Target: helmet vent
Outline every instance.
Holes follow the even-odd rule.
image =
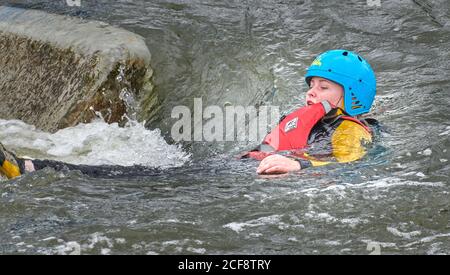
[[[354,100],[356,101],[352,101],[352,109],[358,109],[363,107],[360,101],[358,100]]]
[[[359,55],[358,57],[359,61],[363,62],[361,61],[363,61]]]
[[[332,70],[330,69],[328,69],[328,72],[332,72]]]
[[[342,53],[344,56],[348,56],[348,52],[346,51]]]

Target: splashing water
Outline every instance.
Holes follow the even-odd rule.
[[[99,119],[89,124],[82,124],[61,130],[53,134],[40,131],[33,126],[17,120],[0,120],[0,141],[6,146],[14,150],[20,155],[26,155],[33,158],[41,158],[57,160],[75,164],[100,165],[119,165],[126,166],[139,165],[164,168],[181,166],[191,157],[178,145],[168,145],[158,130],[147,130],[142,124],[132,121],[122,128],[115,124],[107,124]]]

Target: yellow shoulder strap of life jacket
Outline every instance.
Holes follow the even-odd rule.
[[[332,141],[333,155],[338,162],[349,162],[357,160],[361,158],[366,154],[366,150],[363,144],[372,142],[372,136],[364,127],[353,121],[348,120],[344,120],[336,129],[332,136]]]

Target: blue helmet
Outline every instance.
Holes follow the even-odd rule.
[[[307,70],[305,80],[309,86],[312,77],[321,77],[332,81],[342,86],[344,90],[344,109],[347,114],[354,116],[369,112],[375,97],[376,91],[376,82],[375,75],[369,63],[358,55],[350,51],[344,50],[330,50],[318,56]]]

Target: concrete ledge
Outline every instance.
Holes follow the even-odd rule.
[[[151,55],[142,37],[128,31],[110,26],[106,23],[50,14],[40,11],[0,6],[0,119],[20,119],[43,130],[50,131],[91,121],[95,116],[94,110],[101,113],[107,122],[124,122],[124,114],[135,111],[142,105],[153,110],[146,111],[155,114],[159,101],[154,93],[151,81],[152,71],[150,64]],[[126,102],[129,94],[138,99],[138,103]]]

